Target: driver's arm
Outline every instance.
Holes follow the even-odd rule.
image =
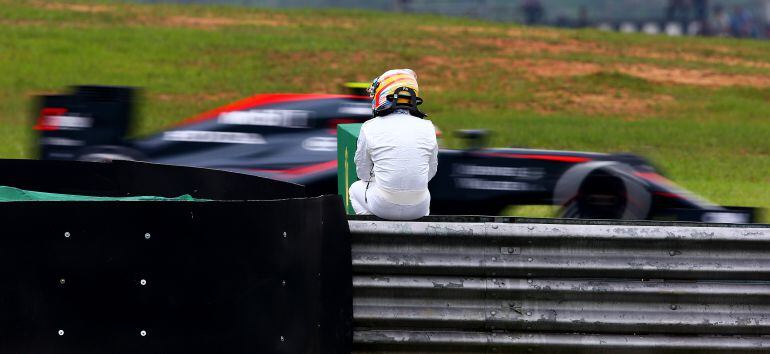
[[[356,166],[356,173],[359,179],[365,182],[369,182],[372,178],[373,164],[371,157],[369,153],[366,141],[364,125],[362,126],[357,141],[357,147],[354,159]]]
[[[434,177],[437,172],[438,160],[438,152],[439,150],[437,142],[434,139],[434,144],[432,153],[430,158],[429,165],[429,173],[428,180],[430,180]]]

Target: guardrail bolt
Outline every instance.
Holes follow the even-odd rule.
[[[282,280],[281,283],[284,288],[286,285],[286,281],[284,280]]]
[[[533,282],[532,279],[528,279],[527,282],[527,283],[531,284]]]
[[[493,229],[498,229],[499,226],[494,224],[492,226]]]
[[[674,304],[673,304],[670,306],[671,310],[677,310],[678,308],[678,306]]]
[[[532,262],[533,260],[534,259],[530,257],[529,259],[528,257],[528,262]]]
[[[283,342],[285,342],[285,340],[284,336],[281,335],[280,337],[280,341]]]
[[[145,279],[141,279],[139,283],[140,283],[140,285],[144,286],[148,283],[147,282]]]
[[[59,281],[60,284],[63,285],[66,283],[66,279],[62,278],[60,278]]]
[[[71,236],[70,232],[65,232],[64,235],[65,238],[69,238]]]
[[[284,231],[282,235],[284,237],[282,238],[287,238],[287,233]]]
[[[144,337],[145,335],[146,337],[147,333],[145,330],[141,330],[140,332],[140,336]]]
[[[494,316],[496,315],[496,311],[491,311],[491,315]]]
[[[145,239],[149,240],[151,238],[151,234],[149,233],[145,233],[144,236]]]
[[[532,314],[532,312],[528,311],[526,313],[527,316],[531,316]]]
[[[65,335],[64,334],[64,331],[61,329],[58,330],[58,335],[61,336]]]

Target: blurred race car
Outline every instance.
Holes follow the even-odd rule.
[[[306,186],[310,194],[337,193],[336,125],[343,123],[364,122],[372,117],[369,98],[362,94],[339,95],[329,94],[259,94],[201,114],[156,134],[138,138],[128,138],[133,115],[135,90],[127,87],[77,86],[68,94],[42,96],[39,101],[34,127],[38,132],[40,158],[91,161],[136,160],[228,170],[298,183]],[[432,214],[494,215],[511,205],[560,205],[562,217],[602,219],[647,219],[742,223],[755,222],[758,210],[751,208],[729,208],[710,203],[673,184],[643,158],[632,154],[606,154],[602,153],[483,147],[484,131],[460,131],[460,135],[470,143],[467,149],[458,150],[442,149],[439,154],[439,171],[430,184]]]

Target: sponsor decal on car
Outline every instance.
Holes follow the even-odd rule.
[[[93,118],[79,115],[76,113],[68,113],[66,109],[62,108],[44,108],[41,112],[40,117],[35,128],[37,130],[80,130],[89,128],[93,126]]]
[[[339,113],[346,115],[372,115],[372,110],[371,105],[367,103],[368,104],[361,104],[349,105],[341,106],[338,110]]]
[[[294,128],[304,128],[308,126],[308,119],[310,115],[311,111],[297,110],[258,109],[253,110],[225,112],[219,115],[217,121],[221,124],[244,125],[269,126],[274,126]]]
[[[305,139],[302,143],[303,149],[313,151],[336,151],[337,147],[337,139],[333,137],[310,137],[312,138]]]
[[[264,138],[259,134],[253,133],[227,132],[201,131],[186,130],[178,130],[174,131],[168,131],[163,133],[163,140],[170,141],[200,142],[211,143],[251,144],[265,144],[266,142]]]
[[[60,146],[81,146],[85,145],[85,141],[67,138],[53,137],[45,137],[40,139],[41,144],[45,145]]]
[[[539,191],[544,190],[544,188],[535,184],[525,182],[488,180],[476,178],[455,178],[455,184],[458,188],[467,189],[484,190],[507,191]]]
[[[516,167],[494,166],[490,166],[470,164],[454,164],[454,173],[458,175],[487,176],[514,177],[519,179],[532,180],[539,180],[545,175],[545,171],[543,168],[531,167]]]
[[[465,189],[507,191],[541,191],[546,189],[538,184],[533,182],[542,179],[545,175],[545,169],[537,167],[516,167],[494,166],[471,164],[461,164],[453,164],[452,168],[455,185],[459,188]],[[492,180],[478,177],[492,177],[505,178],[509,180]]]

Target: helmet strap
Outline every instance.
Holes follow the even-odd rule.
[[[412,115],[419,118],[424,118],[428,116],[417,108],[417,106],[422,104],[423,100],[419,97],[413,89],[406,87],[400,87],[395,90],[393,94],[386,97],[386,98],[391,104],[389,108],[377,111],[374,111],[374,116],[384,116],[392,113],[398,109],[403,109],[408,111]],[[407,99],[408,98],[410,103],[398,103],[399,99]]]

